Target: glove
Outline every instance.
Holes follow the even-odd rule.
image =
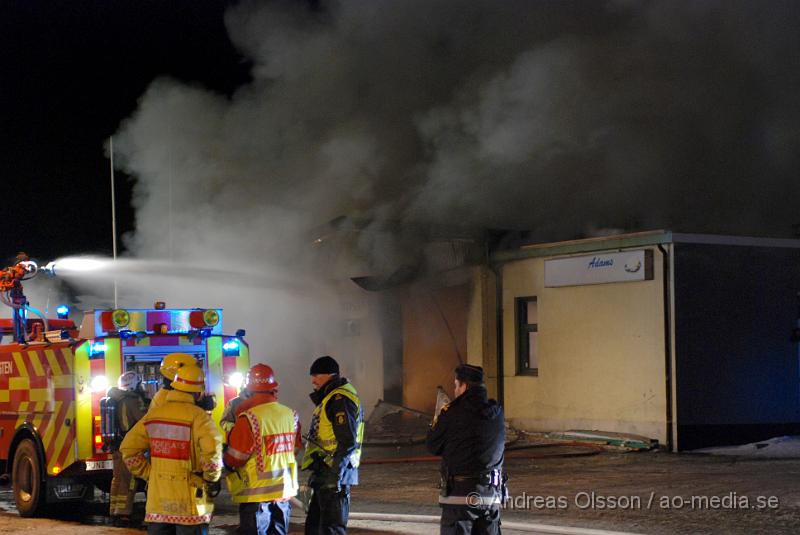
[[[199,475],[193,472],[189,477],[189,482],[192,487],[196,488],[195,496],[198,498],[202,498],[202,495],[205,488],[206,483],[204,479]]]
[[[219,480],[214,482],[206,482],[206,492],[210,498],[214,498],[220,493],[221,489],[221,484]]]
[[[205,480],[199,473],[192,473],[190,476],[190,484],[197,489],[196,494],[196,498],[201,498],[204,491],[205,491],[209,498],[213,498],[217,496],[221,490],[221,485],[220,481],[214,481],[214,482]]]
[[[213,411],[216,406],[216,398],[215,394],[210,394],[202,396],[197,402],[196,405],[206,411]]]
[[[308,513],[310,509],[310,503],[313,497],[314,490],[313,487],[306,485],[301,485],[298,491],[297,498],[301,503],[303,507],[304,512]]]
[[[333,490],[337,492],[341,491],[340,479],[337,472],[329,468],[327,469],[316,473],[314,478],[315,486],[320,489]]]
[[[226,473],[234,473],[236,472],[236,468],[225,464],[224,459],[223,461],[223,472],[222,477],[225,477]]]
[[[325,460],[326,456],[319,452],[313,452],[311,456],[312,458],[312,463],[310,467],[311,471],[315,473],[320,473],[324,471],[328,471],[329,467]]]

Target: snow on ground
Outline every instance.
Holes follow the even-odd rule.
[[[763,458],[800,458],[800,436],[781,436],[762,441],[736,446],[714,447],[692,450],[691,453],[698,453],[718,455],[745,456]]]

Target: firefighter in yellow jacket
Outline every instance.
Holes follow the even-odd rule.
[[[298,491],[297,465],[293,451],[303,446],[298,415],[294,410],[277,402],[278,383],[271,367],[264,364],[256,364],[250,369],[247,379],[247,389],[251,395],[236,408],[236,421],[229,435],[229,442],[223,458],[225,466],[233,470],[226,478],[233,502],[239,504],[240,533],[247,535],[287,535],[289,531],[289,521],[291,513],[291,499]]]
[[[145,521],[149,523],[148,534],[206,534],[213,510],[213,502],[208,489],[220,479],[222,464],[222,437],[209,415],[195,403],[204,392],[204,373],[199,367],[190,365],[179,368],[172,383],[173,390],[169,391],[163,405],[149,411],[127,434],[120,447],[126,465],[133,475],[148,481]],[[149,449],[149,458],[144,454]]]
[[[160,407],[165,403],[168,393],[173,390],[172,382],[180,368],[187,365],[198,366],[196,359],[191,355],[184,353],[172,353],[165,356],[160,366],[160,372],[162,375],[162,386],[153,397],[149,406],[150,410]]]

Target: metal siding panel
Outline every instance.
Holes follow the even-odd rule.
[[[92,436],[91,393],[89,388],[90,374],[90,365],[88,357],[89,343],[84,341],[75,351],[74,364],[75,380],[74,384],[75,400],[75,414],[73,426],[76,439],[77,459],[86,459],[92,457]]]
[[[115,385],[119,377],[122,373],[121,368],[121,340],[118,338],[106,338],[104,342],[106,343],[105,360],[105,375],[110,385]]]
[[[28,378],[28,372],[23,360],[20,352],[15,352],[12,354],[15,363],[17,372],[16,377],[23,377]]]
[[[27,351],[27,358],[31,365],[33,370],[33,373],[38,376],[43,377],[45,376],[45,372],[41,360],[47,358],[39,351],[34,351]]]
[[[54,351],[50,349],[45,349],[44,353],[49,365],[50,370],[54,376],[58,376],[65,375],[65,373],[61,367],[55,355]]]
[[[224,408],[224,398],[223,369],[222,338],[219,336],[213,336],[206,339],[206,356],[207,392],[212,393],[216,396],[217,401],[217,405],[212,413],[212,418],[220,430],[219,424]]]
[[[55,450],[55,439],[58,432],[59,421],[59,414],[63,406],[63,402],[55,402],[55,416],[54,418],[48,415],[46,422],[42,422],[42,426],[38,429],[40,434],[45,451],[45,458],[48,469],[48,473],[51,473],[50,467],[52,463],[54,450]]]

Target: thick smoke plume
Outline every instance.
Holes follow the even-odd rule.
[[[225,305],[235,324],[249,329],[256,356],[295,362],[303,371],[314,352],[333,350],[325,340],[339,332],[339,320],[353,314],[370,316],[367,295],[350,286],[309,285],[304,294],[278,289],[240,290],[225,284],[239,272],[265,272],[301,282],[364,274],[403,262],[403,239],[385,233],[357,232],[348,255],[312,245],[313,229],[343,214],[364,218],[381,230],[385,221],[407,225],[458,225],[529,230],[540,239],[570,239],[602,228],[632,230],[667,228],[684,231],[786,236],[797,221],[800,116],[799,11],[793,2],[639,1],[582,2],[388,0],[379,2],[344,1],[309,4],[302,2],[243,2],[226,13],[231,40],[252,64],[252,81],[229,97],[167,78],[154,81],[115,139],[122,167],[135,178],[136,231],[126,242],[131,255],[230,269],[230,275],[202,285],[179,275],[165,288],[149,292],[184,306]],[[380,352],[375,341],[355,349]]]

